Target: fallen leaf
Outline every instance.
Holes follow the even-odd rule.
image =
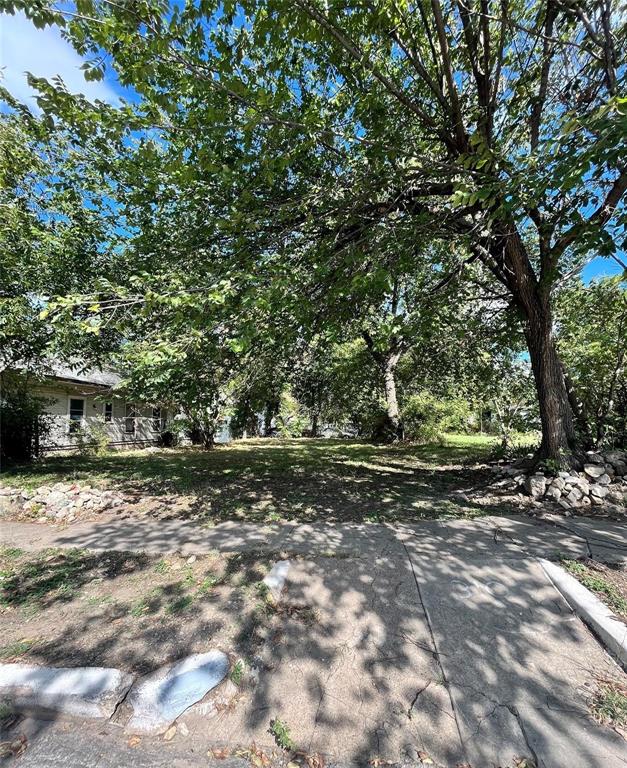
[[[177,731],[177,726],[174,724],[164,733],[163,738],[166,741],[171,741],[174,737]]]
[[[138,735],[134,735],[129,738],[127,743],[129,747],[134,748],[141,743],[141,739]]]
[[[195,555],[191,555],[187,560],[187,564],[193,564],[196,560],[197,559]]]
[[[218,759],[224,759],[229,757],[231,753],[228,748],[223,748],[219,749],[212,749],[208,751],[207,756],[212,757]]]
[[[184,723],[180,723],[179,726],[179,730],[180,734],[184,737],[187,737],[189,734],[189,730],[188,726]]]
[[[433,761],[426,752],[422,751],[418,751],[418,756],[422,763],[428,765],[433,765]]]

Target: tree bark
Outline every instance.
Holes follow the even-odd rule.
[[[400,417],[397,395],[395,372],[396,366],[400,357],[400,353],[394,353],[385,358],[383,371],[386,408],[386,412],[388,421],[388,427],[393,439],[402,440],[404,435],[403,426]]]
[[[547,459],[571,462],[580,447],[568,390],[564,377],[564,371],[558,354],[554,336],[550,289],[537,278],[530,262],[526,248],[515,226],[511,224],[502,231],[491,252],[501,280],[508,287],[521,314],[536,387],[542,430],[542,440],[536,456],[537,460]]]
[[[318,413],[314,412],[312,416],[311,435],[314,438],[318,436]]]

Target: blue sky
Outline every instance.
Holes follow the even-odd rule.
[[[36,107],[33,94],[26,81],[26,71],[31,72],[35,76],[49,79],[57,75],[61,76],[70,92],[82,93],[91,100],[97,99],[113,104],[118,103],[121,89],[111,78],[101,82],[86,82],[80,67],[85,61],[62,36],[57,26],[38,30],[21,12],[14,15],[0,15],[0,66],[2,73],[4,86],[17,98],[26,103],[32,108]]]
[[[4,84],[14,96],[36,109],[34,96],[26,81],[26,70],[36,76],[50,79],[57,75],[62,78],[70,92],[82,93],[90,100],[98,99],[116,105],[121,96],[132,99],[132,92],[122,88],[109,68],[105,80],[100,82],[86,82],[81,69],[84,60],[62,36],[57,27],[36,28],[21,12],[13,16],[0,14],[0,63]],[[581,279],[586,283],[597,277],[619,274],[622,270],[614,260],[597,258],[584,268]]]

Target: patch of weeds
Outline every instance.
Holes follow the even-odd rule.
[[[572,560],[562,557],[560,560],[561,565],[584,586],[598,594],[611,610],[618,614],[627,617],[627,599],[625,599],[617,587],[602,576],[580,561]]]
[[[170,569],[170,565],[167,560],[163,559],[157,562],[154,568],[155,572],[161,575],[164,575],[168,573]]]
[[[320,622],[320,614],[319,610],[308,605],[290,604],[286,604],[279,606],[278,611],[281,615],[292,617],[301,621],[308,626],[312,626]]]
[[[186,587],[191,587],[195,586],[196,582],[196,578],[192,566],[187,566],[184,570],[184,576],[183,581]]]
[[[239,686],[242,681],[244,673],[244,663],[240,658],[234,665],[231,670],[229,675],[230,679],[235,685]]]
[[[150,612],[150,606],[148,602],[145,598],[141,598],[133,603],[130,610],[130,615],[135,618],[139,618],[144,615]]]
[[[217,585],[221,583],[221,579],[215,576],[206,576],[199,585],[197,591],[197,595],[203,595],[208,593],[214,589]]]
[[[294,743],[290,734],[289,728],[283,721],[278,718],[276,718],[270,721],[270,727],[269,732],[273,735],[278,746],[286,750],[294,750]]]
[[[606,679],[598,681],[598,686],[590,705],[591,712],[595,720],[601,724],[624,730],[627,726],[627,686],[615,680]]]
[[[194,597],[190,595],[185,595],[178,598],[169,603],[166,607],[165,612],[170,615],[182,613],[190,608],[194,601]]]
[[[4,720],[13,714],[13,709],[12,705],[8,702],[4,701],[0,701],[0,720]]]
[[[109,604],[113,602],[113,598],[109,595],[102,596],[91,596],[87,598],[87,605],[92,606],[99,606]]]
[[[0,557],[5,558],[14,559],[19,557],[24,554],[24,551],[21,549],[13,547],[0,547]]]
[[[2,572],[2,589],[0,593],[0,605],[9,606],[22,606],[31,614],[42,608],[48,603],[57,600],[67,601],[74,597],[77,589],[85,580],[85,575],[93,565],[94,559],[83,550],[68,550],[63,552],[56,550],[44,550],[41,554]]]
[[[17,641],[4,646],[0,647],[0,660],[5,661],[20,657],[27,653],[37,641],[29,639],[22,639],[24,640]]]

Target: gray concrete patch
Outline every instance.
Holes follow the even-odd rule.
[[[133,677],[116,669],[95,667],[63,668],[40,667],[26,664],[2,664],[0,668],[0,700],[8,701],[18,710],[28,709],[57,712],[72,716],[92,718],[109,718],[132,684]]]
[[[333,557],[293,561],[281,602],[283,610],[277,617],[260,660],[261,672],[257,686],[242,690],[235,705],[210,721],[184,716],[192,740],[210,739],[214,744],[234,748],[253,742],[266,751],[276,747],[268,731],[271,719],[278,718],[286,724],[297,748],[306,752],[324,754],[325,766],[339,760],[341,765],[368,766],[376,757],[396,764],[414,761],[418,752],[428,753],[436,765],[454,766],[465,761],[448,692],[443,682],[410,565],[403,549],[403,556],[383,554],[371,557]]]
[[[283,560],[275,563],[268,574],[264,577],[263,582],[270,592],[275,602],[279,602],[291,564],[289,560]]]
[[[627,669],[627,624],[616,617],[606,605],[576,579],[555,563],[540,558],[540,562],[548,577],[574,610],[592,629],[610,651],[621,663]]]
[[[434,637],[438,655],[449,686],[469,763],[474,766],[516,765],[516,758],[531,758],[539,768],[563,768],[570,765],[591,768],[624,768],[627,757],[627,743],[613,731],[598,726],[587,712],[587,701],[595,685],[595,676],[609,677],[620,675],[620,670],[594,639],[546,577],[539,563],[529,558],[473,559],[451,557],[437,559],[427,558],[408,541],[408,548]]]
[[[128,732],[157,733],[166,729],[183,712],[201,699],[224,679],[229,669],[228,657],[220,651],[213,651],[203,654],[195,654],[174,664],[163,668],[142,679],[132,688],[128,697],[128,703],[133,707],[133,714],[127,725]]]
[[[517,558],[531,556],[551,556],[559,552],[565,552],[575,557],[586,554],[587,550],[585,541],[577,534],[564,531],[524,516],[488,516],[475,520],[452,520],[424,521],[412,524],[399,524],[393,528],[400,542],[411,543],[412,551],[431,557],[453,556],[463,559],[472,560],[490,558]]]

